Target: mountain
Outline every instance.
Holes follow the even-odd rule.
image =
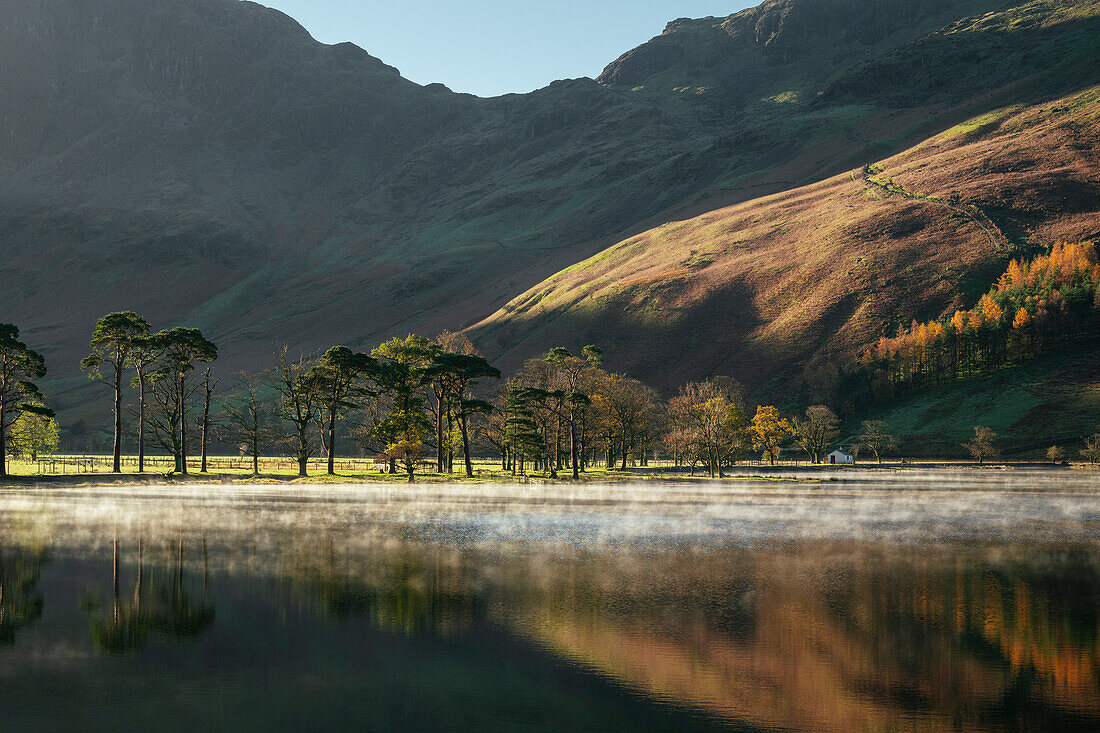
[[[51,392],[70,410],[87,398],[88,382],[75,369],[97,316],[114,309],[138,309],[156,325],[196,325],[222,346],[223,369],[262,366],[283,341],[306,350],[342,343],[362,348],[397,333],[470,327],[488,354],[513,364],[549,339],[575,345],[591,335],[609,346],[613,363],[647,378],[705,374],[728,364],[726,351],[682,347],[717,337],[655,328],[660,347],[629,337],[647,332],[607,311],[560,310],[537,324],[527,291],[573,265],[595,274],[591,258],[645,241],[637,256],[682,263],[684,239],[662,239],[699,214],[720,220],[731,206],[777,210],[769,197],[828,197],[840,173],[901,152],[977,115],[1004,109],[1024,111],[1100,84],[1098,2],[1061,0],[774,0],[725,18],[674,21],[656,38],[613,62],[598,79],[563,80],[531,94],[482,99],[412,82],[356,46],[318,44],[290,17],[253,3],[226,0],[0,0],[0,308],[51,362]],[[989,276],[1004,257],[928,213],[943,238],[880,237],[892,216],[919,203],[889,200],[864,225],[834,235],[880,242],[879,278],[902,293],[934,288],[919,310],[930,312],[954,298],[950,284]],[[680,291],[674,323],[715,326],[745,335],[784,330],[771,297],[797,299],[788,265],[800,264],[802,241],[739,239],[758,260],[785,251],[769,268],[784,285],[736,275],[722,286]],[[840,326],[871,307],[880,319],[906,317],[904,297],[885,293],[876,312],[873,297],[858,287],[810,319]],[[764,364],[794,374],[814,352],[779,345]],[[966,251],[947,281],[924,265],[959,247]],[[614,276],[628,279],[665,271],[619,264]],[[1015,173],[990,171],[985,177],[991,197]],[[1026,170],[1054,170],[1034,157],[1016,162]],[[716,275],[727,266],[716,256],[716,265],[683,267]],[[897,228],[922,220],[902,215]]]
[[[1014,256],[1027,256],[1055,242],[1100,239],[1100,144],[1097,3],[1031,3],[957,22],[871,61],[860,63],[823,86],[808,107],[822,113],[861,97],[860,117],[904,115],[905,104],[944,104],[971,89],[970,110],[982,112],[934,135],[927,120],[913,121],[920,143],[819,182],[700,213],[634,235],[532,287],[470,330],[480,343],[516,360],[556,343],[593,341],[605,346],[611,362],[632,374],[643,374],[663,388],[721,372],[741,379],[762,399],[787,401],[811,373],[825,366],[851,364],[863,350],[894,326],[972,306]],[[680,73],[654,67],[655,79]]]
[[[1001,108],[955,126],[899,154],[824,181],[670,223],[629,238],[531,288],[473,329],[479,343],[521,354],[535,353],[568,340],[601,343],[617,365],[631,373],[652,375],[662,388],[717,373],[733,375],[764,397],[796,389],[808,365],[855,363],[860,353],[894,326],[971,307],[1013,258],[1052,242],[1100,239],[1100,86],[1044,103]]]

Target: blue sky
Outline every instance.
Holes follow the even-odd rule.
[[[405,77],[419,83],[442,82],[457,91],[489,96],[505,93],[531,91],[557,79],[598,75],[605,65],[624,52],[660,33],[668,21],[681,17],[725,16],[754,3],[747,0],[553,0],[538,2],[524,0],[260,0],[298,20],[317,40],[327,43],[350,41],[399,69]]]

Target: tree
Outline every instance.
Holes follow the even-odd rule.
[[[524,472],[524,461],[526,457],[541,453],[546,442],[540,433],[534,415],[536,404],[540,396],[547,394],[546,390],[522,385],[515,379],[509,382],[504,411],[504,435],[510,461],[510,467],[513,475]]]
[[[221,401],[222,417],[219,426],[219,438],[229,444],[243,446],[252,459],[254,476],[258,476],[260,458],[282,442],[283,434],[276,422],[276,404],[263,396],[270,377],[267,373],[255,374],[241,372],[236,375],[235,389]]]
[[[34,381],[47,375],[44,358],[19,340],[19,329],[12,324],[0,324],[0,477],[7,477],[8,434],[12,423],[23,413],[34,413],[53,418],[53,412],[42,405],[42,394]]]
[[[156,337],[162,348],[162,377],[174,381],[175,385],[172,391],[179,402],[175,410],[178,439],[176,461],[176,471],[187,475],[187,416],[190,409],[189,398],[194,391],[189,391],[187,385],[187,377],[194,369],[195,363],[208,363],[218,359],[218,350],[215,344],[205,338],[199,329],[178,327],[158,333]]]
[[[862,422],[862,429],[858,439],[861,445],[872,451],[875,455],[877,463],[881,463],[882,455],[896,448],[896,441],[894,437],[889,431],[889,425],[883,420],[867,420]]]
[[[59,445],[59,427],[57,421],[41,403],[34,403],[35,411],[25,411],[19,414],[11,426],[11,430],[9,450],[13,456],[25,457],[32,461],[36,461],[40,455],[48,455],[53,453]]]
[[[509,385],[505,385],[495,396],[491,402],[492,410],[486,414],[486,418],[477,434],[487,443],[497,450],[501,459],[501,470],[509,470],[509,446],[506,428],[507,410],[507,397],[509,390]]]
[[[762,451],[768,456],[770,464],[774,465],[784,443],[794,435],[794,431],[790,421],[780,416],[775,406],[760,406],[750,423],[749,432],[754,448]]]
[[[147,399],[152,388],[152,375],[163,351],[162,340],[156,335],[149,335],[137,339],[131,344],[130,361],[136,374],[130,383],[138,390],[137,432],[138,448],[138,473],[144,473],[146,426],[146,415]]]
[[[1056,464],[1060,463],[1064,460],[1065,454],[1064,450],[1060,447],[1055,445],[1049,448],[1046,453],[1048,459],[1051,463]]]
[[[568,350],[562,347],[553,348],[546,357],[546,361],[554,366],[557,378],[560,383],[560,389],[564,395],[564,404],[569,423],[570,437],[570,461],[574,480],[579,479],[578,442],[578,417],[581,408],[591,399],[579,390],[583,375],[593,368],[598,367],[603,363],[602,351],[594,345],[588,345],[583,348],[581,357],[572,356]]]
[[[394,338],[382,344],[372,351],[372,356],[380,360],[377,379],[378,386],[392,397],[392,408],[379,425],[379,430],[394,437],[387,447],[386,454],[403,465],[411,484],[414,480],[415,465],[423,455],[423,438],[428,429],[428,422],[424,412],[424,400],[422,391],[429,378],[428,366],[431,360],[432,352],[426,339],[410,334],[404,339]]]
[[[322,434],[327,454],[327,475],[335,475],[336,423],[345,417],[349,411],[358,408],[358,403],[352,399],[373,394],[363,383],[366,378],[376,376],[378,369],[377,361],[369,355],[354,352],[345,346],[336,346],[325,352],[310,370],[308,377],[317,391],[317,406],[321,413]]]
[[[450,376],[440,365],[434,364],[429,367],[430,374],[428,383],[435,399],[432,408],[436,426],[436,451],[437,471],[441,473],[448,470],[451,456],[447,450],[447,441],[444,436],[444,421],[450,422],[457,418],[450,401],[453,396],[454,389],[450,382]],[[454,354],[468,356],[480,356],[472,342],[464,335],[445,330],[428,346],[433,355]]]
[[[1084,439],[1085,448],[1080,451],[1080,455],[1091,464],[1100,463],[1100,430],[1095,435]]]
[[[466,476],[473,477],[468,424],[469,416],[476,414],[487,414],[492,411],[492,405],[486,401],[473,399],[471,393],[478,380],[484,378],[500,379],[501,372],[489,364],[484,358],[479,355],[443,352],[433,354],[431,362],[428,368],[431,379],[443,385],[440,405],[447,404],[458,422],[461,438]],[[438,432],[437,439],[441,439],[442,433]]]
[[[632,454],[638,457],[648,446],[649,436],[658,412],[658,397],[654,390],[637,380],[620,375],[603,375],[596,385],[592,399],[596,419],[610,443],[607,448],[617,452],[621,462],[621,468],[625,470],[628,458]]]
[[[813,463],[820,463],[828,447],[839,434],[839,419],[827,406],[821,405],[808,406],[804,417],[796,417],[793,421],[795,440],[801,448],[806,451]]]
[[[294,431],[294,457],[299,466],[298,477],[308,476],[308,461],[315,454],[317,447],[313,432],[310,428],[315,419],[315,410],[320,401],[320,388],[311,371],[312,364],[304,355],[293,361],[288,358],[288,349],[284,346],[278,354],[276,371],[274,376],[273,385],[280,398],[277,406],[276,415],[292,424]]]
[[[110,375],[106,383],[114,390],[114,416],[113,473],[121,473],[122,408],[123,377],[125,370],[132,366],[131,358],[134,347],[150,335],[150,326],[143,318],[130,310],[104,315],[96,324],[90,343],[93,352],[81,361],[81,368],[88,371],[91,378],[101,379],[103,365],[110,367]]]
[[[995,446],[995,442],[997,437],[996,433],[989,427],[974,426],[975,437],[970,441],[963,444],[978,463],[982,464],[988,459],[996,458],[999,454]]]
[[[722,464],[733,458],[741,450],[746,420],[739,402],[739,393],[729,385],[716,380],[700,383],[691,383],[683,386],[678,396],[670,401],[668,411],[671,430],[665,441],[690,459],[693,472],[696,461],[707,465],[708,475],[722,478]]]
[[[219,381],[220,380],[212,379],[212,369],[206,368],[204,375],[203,390],[204,396],[202,416],[200,426],[201,434],[201,460],[200,473],[206,473],[208,466],[208,441],[210,430],[210,411],[211,399]]]
[[[393,397],[383,392],[373,399],[365,400],[361,403],[356,422],[350,432],[351,436],[361,447],[364,453],[372,453],[381,457],[386,457],[386,448],[395,441],[395,436],[388,431],[385,421],[393,408]],[[391,474],[396,472],[396,460],[391,458],[388,462],[388,470]]]

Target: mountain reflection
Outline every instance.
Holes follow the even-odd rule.
[[[1033,719],[1034,727],[1089,728],[1100,718],[1097,570],[1096,555],[1053,550],[1010,558],[975,550],[970,557],[933,554],[914,558],[908,550],[887,554],[856,548],[838,557],[834,548],[809,547],[797,552],[741,553],[687,561],[670,576],[668,567],[634,566],[625,574],[583,566],[566,571],[572,603],[536,603],[516,610],[510,622],[556,651],[659,698],[695,705],[728,717],[760,725],[809,730],[908,729],[980,729]],[[748,569],[755,580],[747,580],[723,602],[707,591],[727,584],[730,572]],[[745,616],[732,627],[712,608],[742,608]],[[675,591],[699,602],[693,607],[677,602]]]

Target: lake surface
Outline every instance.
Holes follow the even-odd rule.
[[[1080,471],[848,473],[838,482],[749,481],[561,486],[322,486],[0,489],[0,728],[6,730],[668,730],[963,731],[1100,729],[1100,474]]]

